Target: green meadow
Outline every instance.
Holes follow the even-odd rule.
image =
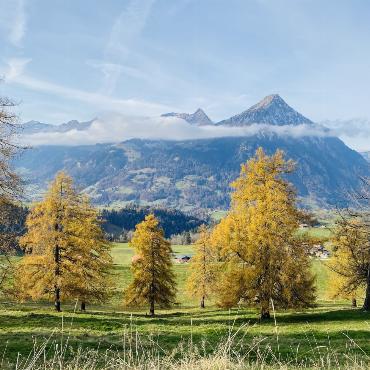
[[[150,318],[144,310],[127,310],[122,307],[123,288],[131,281],[130,264],[134,251],[126,244],[115,243],[112,252],[115,264],[115,280],[118,288],[109,304],[88,306],[86,314],[78,312],[77,305],[72,302],[64,304],[62,313],[55,313],[50,302],[32,303],[34,302],[16,303],[3,301],[0,305],[0,352],[7,361],[16,362],[19,353],[23,359],[47,342],[51,347],[68,342],[69,348],[80,347],[94,349],[103,352],[107,350],[121,351],[135,338],[139,338],[142,349],[151,346],[154,340],[159,349],[160,354],[166,355],[178,347],[180,343],[187,343],[191,340],[192,344],[201,346],[204,352],[211,352],[223,338],[232,335],[240,347],[240,351],[250,351],[249,356],[258,356],[258,351],[265,351],[267,360],[277,355],[283,360],[320,356],[327,351],[334,351],[339,358],[347,358],[349,352],[366,359],[370,356],[370,313],[365,313],[358,309],[352,309],[347,301],[337,302],[328,300],[327,268],[324,261],[312,259],[312,268],[317,277],[317,307],[302,311],[277,311],[274,318],[267,322],[259,322],[257,310],[243,308],[228,310],[219,309],[212,300],[208,302],[206,309],[199,309],[197,300],[187,294],[185,285],[188,274],[188,264],[174,263],[178,286],[177,304],[170,310],[158,310],[156,318]],[[175,256],[190,255],[194,252],[191,246],[174,245],[173,249]],[[259,350],[251,349],[257,341]]]

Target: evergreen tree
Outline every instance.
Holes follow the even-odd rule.
[[[295,307],[307,307],[313,304],[315,297],[314,278],[310,271],[310,264],[307,251],[307,241],[303,238],[297,236],[300,215],[295,205],[296,195],[289,183],[284,179],[284,175],[291,172],[294,167],[294,163],[285,160],[282,151],[277,151],[273,156],[267,156],[261,148],[256,151],[255,157],[242,166],[240,176],[232,185],[235,190],[232,195],[232,204],[230,212],[226,217],[215,229],[212,235],[213,244],[219,249],[225,263],[219,278],[218,290],[219,305],[230,307],[242,302],[259,306],[261,318],[270,318],[270,305],[272,301],[275,307],[279,306],[284,308]]]
[[[103,300],[107,296],[110,285],[108,275],[112,264],[112,260],[109,253],[109,245],[104,240],[96,212],[90,205],[87,199],[77,193],[69,176],[61,171],[56,177],[44,199],[33,208],[26,220],[27,233],[21,238],[20,243],[27,253],[18,266],[16,276],[16,284],[21,298],[27,298],[38,299],[44,297],[53,299],[56,311],[61,311],[61,301],[68,299],[81,299],[83,310],[86,301]]]
[[[172,270],[172,250],[169,242],[166,241],[163,234],[163,230],[158,227],[158,221],[152,213],[144,218],[146,219],[137,225],[132,239],[130,245],[136,250],[136,256],[133,260],[132,265],[133,281],[125,291],[125,295],[124,299],[127,306],[140,306],[148,304],[151,316],[155,315],[155,304],[162,308],[169,308],[174,301],[176,293],[176,287],[175,276]]]
[[[333,271],[331,282],[337,296],[351,298],[354,306],[354,299],[365,292],[365,296],[363,310],[370,311],[370,251],[369,230],[367,225],[358,217],[348,221],[343,219],[338,222],[332,241],[334,254],[332,259],[328,263],[329,268]]]
[[[187,283],[187,289],[190,295],[200,298],[200,307],[205,309],[205,299],[210,297],[214,289],[216,278],[217,265],[215,259],[212,247],[210,243],[210,236],[206,227],[202,225],[199,230],[200,235],[198,240],[194,245],[195,255],[191,258],[189,267],[190,273]]]

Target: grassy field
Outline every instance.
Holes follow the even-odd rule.
[[[134,336],[137,345],[139,337],[141,351],[150,347],[154,341],[163,355],[178,347],[181,342],[200,344],[205,352],[212,352],[219,341],[232,333],[239,344],[246,344],[239,350],[247,352],[253,358],[259,356],[258,351],[265,351],[271,358],[274,352],[282,359],[300,358],[321,355],[330,349],[344,356],[350,350],[367,359],[370,354],[370,314],[349,307],[349,302],[335,302],[327,300],[327,272],[324,261],[313,260],[313,270],[317,276],[318,296],[318,304],[316,308],[298,312],[294,311],[276,311],[276,321],[259,322],[257,312],[253,309],[220,310],[210,302],[204,311],[197,308],[198,301],[185,293],[185,284],[188,271],[188,264],[174,264],[178,285],[178,304],[172,310],[160,310],[154,319],[147,316],[145,311],[132,311],[124,310],[121,305],[122,289],[131,281],[130,266],[133,250],[126,244],[114,244],[113,253],[115,265],[116,281],[119,288],[112,302],[104,306],[90,306],[87,313],[79,313],[71,303],[63,305],[63,312],[59,314],[54,312],[50,303],[31,303],[17,304],[6,302],[0,303],[0,353],[4,353],[5,358],[15,363],[18,354],[27,355],[48,338],[50,344],[68,342],[74,349],[78,346],[98,349],[103,352],[108,349],[121,351],[125,346],[132,345]],[[174,246],[173,250],[178,255],[191,255],[192,246]],[[258,350],[255,345],[258,341]]]
[[[310,236],[320,238],[328,238],[330,237],[332,233],[332,229],[327,227],[322,227],[318,228],[314,228],[300,229],[300,233],[308,233]]]

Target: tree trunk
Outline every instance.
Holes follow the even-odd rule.
[[[153,316],[151,317],[155,316],[155,313],[154,300],[152,297],[150,300],[150,316]]]
[[[355,297],[353,297],[352,300],[352,306],[353,308],[357,307],[357,301]]]
[[[205,307],[205,297],[203,296],[201,300],[200,307],[200,308],[204,309]]]
[[[266,304],[262,304],[261,309],[260,319],[262,320],[266,319],[270,319],[269,303],[268,305],[268,303]]]
[[[366,292],[363,308],[365,311],[370,311],[370,264],[368,267],[367,277],[367,281]]]
[[[261,320],[270,319],[270,314],[269,310],[265,310],[267,311],[261,311]]]
[[[54,287],[54,303],[56,311],[59,312],[61,311],[60,292],[59,282],[60,270],[60,252],[59,247],[57,244],[55,247],[54,254],[55,270],[54,272],[56,281]],[[56,230],[58,230],[59,226],[58,227],[58,223],[55,227]]]
[[[150,303],[150,315],[151,317],[155,316],[155,286],[154,288],[155,280],[155,253],[154,248],[156,244],[154,240],[151,244],[151,278],[150,295],[149,299]]]
[[[55,294],[54,292],[55,299],[54,306],[55,304],[55,309],[57,312],[61,312],[61,308],[60,295],[60,288],[56,286],[55,287]]]
[[[81,302],[80,311],[85,312],[86,310],[86,305],[85,301],[83,301]]]

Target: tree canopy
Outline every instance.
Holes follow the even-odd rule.
[[[109,244],[105,241],[96,212],[90,205],[86,197],[82,196],[75,190],[72,180],[67,174],[60,172],[51,184],[48,192],[43,200],[34,206],[27,218],[26,222],[27,232],[21,239],[20,244],[25,250],[26,254],[17,267],[16,282],[21,299],[29,297],[35,299],[43,297],[53,298],[56,310],[61,311],[61,300],[78,299],[82,302],[82,310],[85,306],[85,302],[102,301],[107,297],[110,287],[109,275],[112,267]]]
[[[172,269],[172,250],[169,242],[165,240],[162,229],[159,228],[159,223],[153,214],[146,216],[144,221],[138,224],[130,244],[136,250],[136,255],[132,262],[132,267],[133,281],[125,291],[124,301],[127,306],[138,306],[149,305],[150,315],[154,317],[156,304],[162,308],[168,308],[175,302],[176,288],[175,276]]]
[[[370,245],[369,236],[370,229],[366,222],[360,217],[356,217],[348,220],[344,219],[340,219],[337,224],[332,241],[334,254],[332,259],[328,263],[329,268],[333,271],[331,283],[335,289],[336,296],[355,298],[365,292],[364,309],[370,311]]]
[[[229,214],[216,227],[212,235],[212,242],[219,251],[224,261],[224,265],[220,275],[218,287],[219,305],[226,307],[230,307],[242,302],[249,304],[256,305],[260,308],[261,318],[269,317],[271,304],[285,308],[294,307],[307,307],[312,305],[315,299],[314,277],[310,271],[310,264],[307,252],[307,241],[297,235],[301,216],[296,207],[296,194],[291,185],[283,177],[294,170],[294,162],[285,160],[283,152],[279,151],[269,157],[260,147],[252,159],[242,166],[239,178],[231,184],[234,189],[231,208]]]
[[[214,250],[211,245],[210,234],[205,225],[202,225],[199,229],[199,238],[194,245],[194,254],[190,261],[190,267],[189,265],[190,272],[187,283],[187,288],[189,295],[198,297],[200,300],[200,307],[205,309],[205,300],[211,296],[214,292],[218,266],[217,263],[217,259],[214,254]]]

